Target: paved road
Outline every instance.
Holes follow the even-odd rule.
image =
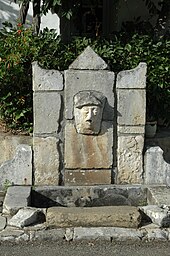
[[[31,256],[29,255],[38,256],[88,256],[110,256],[114,255],[119,256],[170,256],[170,242],[163,243],[163,242],[152,243],[148,243],[144,242],[136,244],[128,243],[121,243],[99,242],[100,241],[94,242],[69,242],[63,241],[61,242],[56,242],[34,243],[29,243],[21,244],[13,245],[15,244],[4,243],[0,244],[0,256]]]

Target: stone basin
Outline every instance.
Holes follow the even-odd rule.
[[[139,185],[100,185],[98,186],[68,186],[70,187],[64,186],[37,186],[32,189],[32,207],[47,208],[55,206],[66,207],[87,207],[110,206],[119,206],[123,205],[136,206],[147,205],[147,188],[143,186]]]

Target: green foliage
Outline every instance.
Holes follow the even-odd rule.
[[[31,28],[24,28],[20,23],[14,28],[7,22],[4,27],[0,32],[0,97],[1,101],[0,110],[0,117],[6,121],[11,128],[24,129],[29,130],[32,125],[32,92],[31,94],[32,86],[31,63],[37,55],[38,51],[38,46],[36,43],[36,38],[33,37]]]
[[[122,70],[135,68],[141,62],[146,62],[148,67],[147,74],[147,114],[148,118],[153,117],[157,119],[161,119],[166,125],[170,120],[170,88],[168,84],[169,78],[170,61],[169,58],[170,54],[169,50],[170,42],[166,39],[159,39],[155,42],[152,37],[148,35],[142,35],[136,34],[132,36],[128,36],[125,34],[121,34],[113,39],[108,41],[103,39],[96,40],[85,38],[75,38],[70,43],[64,44],[54,30],[50,30],[46,29],[37,36],[33,36],[32,29],[23,27],[20,23],[15,27],[8,27],[9,31],[6,26],[0,33],[0,99],[1,103],[0,108],[0,116],[11,128],[20,129],[31,131],[32,127],[32,74],[31,63],[36,60],[42,68],[52,69],[65,70],[85,48],[89,45],[109,64],[111,70],[118,72]]]

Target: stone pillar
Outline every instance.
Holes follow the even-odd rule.
[[[143,183],[143,152],[144,142],[145,124],[146,102],[146,96],[145,92],[146,82],[146,63],[140,63],[135,69],[118,72],[116,88],[117,88],[117,135],[118,133],[117,142],[117,178],[116,180],[117,184],[139,184]]]
[[[60,153],[61,148],[60,133],[61,132],[60,121],[62,114],[61,97],[61,93],[64,87],[63,80],[63,75],[59,71],[53,70],[47,70],[40,68],[35,61],[33,64],[33,97],[34,119],[33,141],[34,161],[34,185],[58,185],[59,181]]]
[[[113,173],[113,118],[114,96],[113,89],[115,76],[113,72],[109,71],[106,63],[88,46],[81,55],[69,66],[69,70],[65,70],[65,117],[66,121],[65,128],[65,150],[64,154],[65,170],[65,185],[84,185],[107,184],[111,184],[111,177]]]
[[[170,186],[170,164],[168,163],[164,160],[163,151],[159,146],[150,146],[152,147],[148,147],[145,153],[144,158],[144,165],[145,173],[144,180],[145,184],[152,185],[166,185]]]

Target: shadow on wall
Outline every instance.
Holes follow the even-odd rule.
[[[3,26],[2,22],[3,24],[6,21],[8,21],[15,24],[16,21],[19,15],[19,5],[17,4],[11,3],[11,1],[9,0],[0,0],[0,28],[4,27]],[[28,14],[27,19],[28,21],[32,22],[32,16]]]

